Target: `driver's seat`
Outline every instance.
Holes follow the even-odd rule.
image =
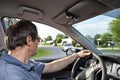
[[[0,58],[3,52],[7,53],[9,51],[6,49],[1,49],[0,52]]]

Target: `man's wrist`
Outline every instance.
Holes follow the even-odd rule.
[[[76,52],[75,54],[75,59],[81,58],[80,57]]]

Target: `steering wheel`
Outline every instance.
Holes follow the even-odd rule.
[[[81,59],[80,58],[76,60],[72,68],[71,75],[72,80],[97,80],[95,78],[96,74],[95,76],[97,70],[101,69],[102,71],[102,73],[101,80],[107,80],[107,74],[105,64],[102,58],[98,55],[94,53],[92,53],[92,57],[90,58],[94,58],[93,57],[97,59],[98,61],[98,63],[94,65],[88,67],[82,70],[77,74],[76,74],[78,70],[77,69],[81,66],[78,64]]]

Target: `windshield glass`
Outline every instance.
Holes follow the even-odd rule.
[[[120,12],[120,9],[117,9],[109,12],[95,17],[82,22],[77,23],[73,25],[72,26],[78,31],[84,35],[92,44],[96,46],[96,48],[103,52],[103,54],[118,55],[120,55],[120,18],[118,13]]]

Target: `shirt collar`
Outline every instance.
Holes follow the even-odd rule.
[[[3,53],[1,57],[2,59],[9,63],[23,68],[29,71],[33,69],[34,69],[34,64],[33,64],[29,62],[29,64],[26,64],[18,60],[10,55],[6,53]]]

